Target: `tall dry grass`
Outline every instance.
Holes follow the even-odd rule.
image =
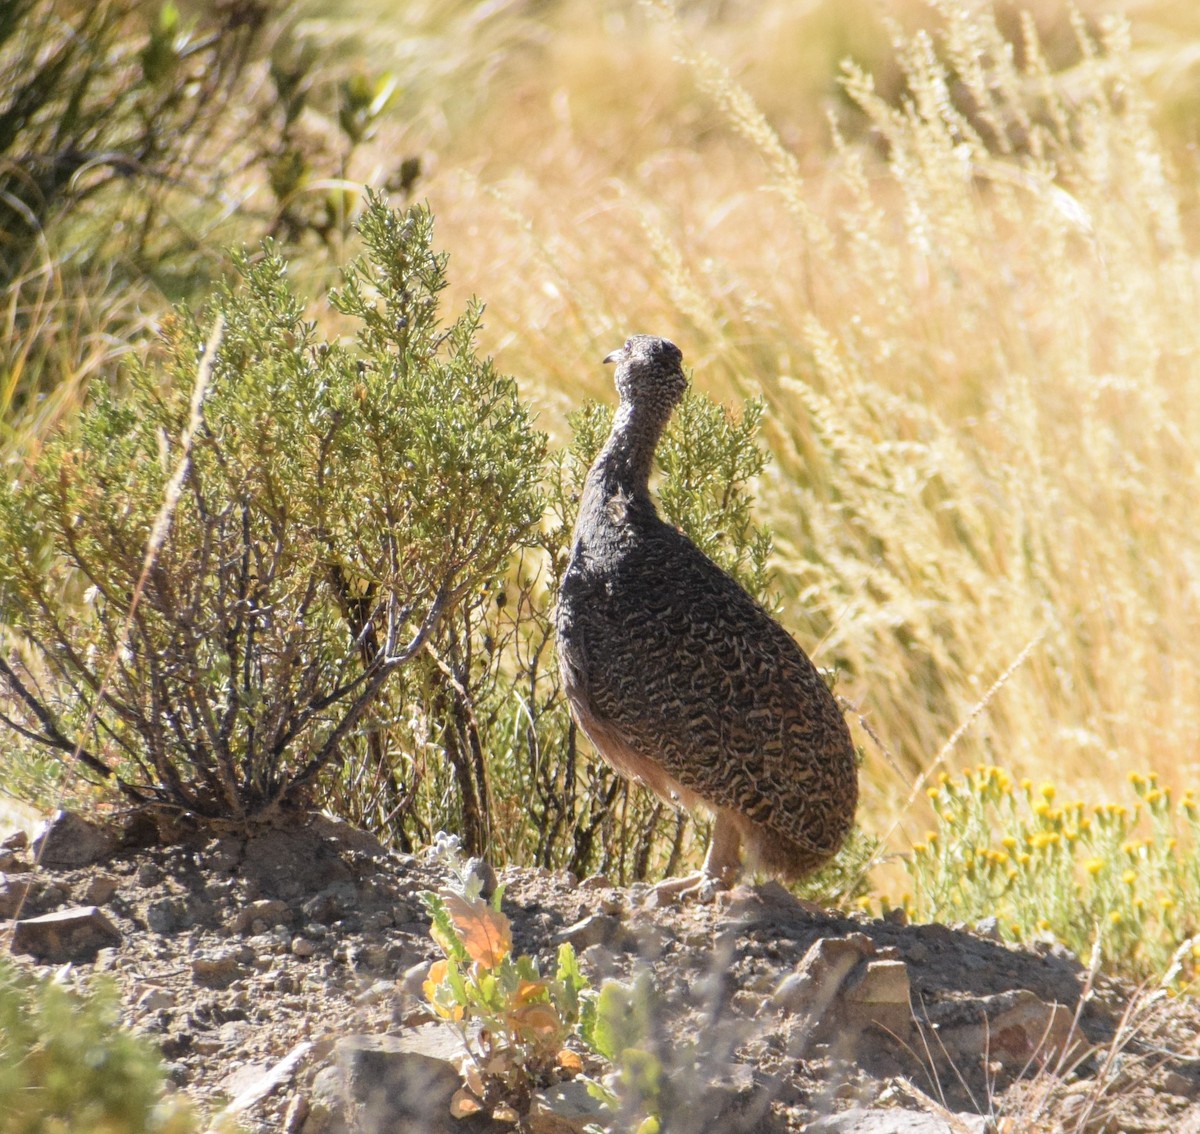
[[[597,46],[626,87],[622,105],[596,109],[612,92],[573,88],[559,61],[547,64],[556,86],[512,83],[510,110],[525,108],[509,135],[494,132],[504,104],[495,106],[473,170],[446,169],[427,186],[461,287],[488,297],[489,345],[545,409],[548,423],[584,396],[609,396],[599,358],[629,330],[657,331],[679,340],[702,388],[721,397],[764,394],[773,463],[760,488],[761,509],[775,532],[786,621],[822,664],[842,670],[839,688],[880,741],[858,732],[868,755],[863,818],[875,830],[916,816],[914,783],[931,764],[998,763],[1018,775],[1047,774],[1094,799],[1127,770],[1155,768],[1169,780],[1193,781],[1200,683],[1200,535],[1192,518],[1200,480],[1192,439],[1200,434],[1200,334],[1189,189],[1161,141],[1128,26],[1113,18],[1078,18],[1049,63],[1032,19],[997,21],[986,6],[945,3],[889,32],[903,97],[883,98],[866,72],[849,67],[843,86],[856,111],[825,124],[827,149],[797,154],[754,99],[715,53],[708,23],[664,8],[629,19]],[[628,149],[613,147],[624,122]]]

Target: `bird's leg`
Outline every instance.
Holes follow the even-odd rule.
[[[720,809],[715,816],[712,839],[702,869],[702,876],[712,881],[718,889],[729,889],[735,885],[742,872],[741,848],[742,836],[736,818],[736,813]]]
[[[738,881],[742,868],[740,851],[742,838],[735,812],[718,810],[715,817],[712,839],[701,872],[680,878],[667,879],[655,886],[652,892],[652,905],[663,906],[677,900],[694,899],[704,902],[711,901],[717,892],[731,889]]]

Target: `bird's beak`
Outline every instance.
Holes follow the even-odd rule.
[[[619,362],[623,348],[610,352],[603,360],[603,364],[607,364]]]

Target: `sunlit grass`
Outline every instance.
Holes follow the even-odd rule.
[[[1195,580],[1200,544],[1191,513],[1198,471],[1190,453],[1200,405],[1192,203],[1155,128],[1158,107],[1137,93],[1144,55],[1117,22],[1077,27],[1044,63],[1030,22],[1012,58],[988,16],[948,6],[940,39],[898,33],[895,60],[912,97],[905,106],[880,98],[863,72],[847,73],[847,90],[867,124],[845,134],[825,123],[821,153],[795,152],[762,110],[716,52],[721,37],[692,18],[647,27],[664,69],[681,55],[695,89],[662,109],[693,117],[628,129],[634,163],[595,143],[571,85],[524,103],[544,126],[531,147],[529,123],[479,146],[478,172],[447,168],[427,185],[463,287],[489,298],[487,341],[561,434],[562,413],[585,396],[611,397],[600,359],[628,330],[659,331],[679,341],[702,389],[728,399],[759,392],[769,401],[764,430],[775,460],[760,484],[760,506],[776,537],[786,622],[823,665],[844,671],[839,687],[891,755],[860,731],[868,757],[862,817],[873,830],[918,832],[926,824],[916,779],[968,719],[944,760],[950,767],[1000,763],[1014,776],[1049,777],[1098,803],[1130,768],[1153,767],[1179,785],[1194,778],[1200,659]],[[980,713],[980,698],[1020,658]]]

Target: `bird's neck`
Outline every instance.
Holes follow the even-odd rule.
[[[636,408],[624,400],[616,411],[610,435],[595,462],[589,480],[596,481],[596,485],[606,497],[619,490],[630,496],[648,496],[648,484],[655,452],[668,418],[658,413]]]

